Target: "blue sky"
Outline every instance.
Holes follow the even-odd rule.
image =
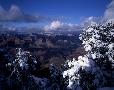
[[[9,10],[10,10],[12,5],[13,5],[17,6],[20,10],[26,14],[32,15],[39,16],[42,18],[46,18],[48,21],[48,19],[57,20],[61,20],[62,22],[71,23],[75,23],[79,24],[83,18],[86,18],[91,16],[96,17],[98,17],[103,16],[108,4],[113,0],[0,0],[0,4],[2,8],[8,11]]]

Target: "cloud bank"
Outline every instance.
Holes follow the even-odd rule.
[[[103,14],[103,16],[97,17],[92,16],[85,18],[84,17],[81,23],[82,26],[88,26],[93,25],[99,23],[104,23],[114,21],[114,0],[112,0],[112,2],[108,4],[106,9]]]
[[[12,5],[10,9],[8,11],[6,10],[1,6],[0,7],[0,21],[4,22],[2,21],[6,22],[11,21],[12,22],[16,21],[17,22],[21,21],[24,22],[36,22],[46,19],[46,17],[40,16],[35,16],[27,14],[24,13],[18,6],[14,5]]]
[[[68,23],[63,23],[59,21],[52,21],[48,26],[47,24],[44,28],[44,31],[56,31],[54,30],[63,31],[77,31],[82,30],[82,27],[80,25]]]
[[[23,22],[27,24],[26,27],[30,27],[29,26],[31,27],[31,25],[29,25],[25,22],[36,22],[32,24],[34,24],[38,22],[38,23],[44,21],[43,24],[45,25],[44,23],[48,21],[48,24],[51,20],[52,21],[51,23],[45,26],[43,26],[43,29],[46,31],[53,31],[57,30],[62,31],[67,31],[82,30],[83,28],[84,27],[92,25],[98,23],[100,23],[108,21],[114,21],[114,0],[112,0],[112,2],[108,5],[107,6],[106,10],[105,10],[103,15],[99,17],[90,16],[90,17],[83,18],[83,19],[81,23],[77,25],[78,24],[64,23],[60,22],[63,20],[71,19],[70,18],[63,16],[59,16],[61,17],[56,18],[41,16],[37,16],[26,14],[17,6],[16,5],[12,5],[10,9],[9,10],[5,10],[1,5],[0,8],[0,21],[3,25],[3,22],[15,22],[13,23],[18,22]],[[37,25],[38,24],[34,25],[37,26]]]

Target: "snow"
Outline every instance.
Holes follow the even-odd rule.
[[[84,66],[89,67],[89,62],[88,57],[84,56],[86,57],[79,56],[78,58],[78,62],[80,66],[84,67],[86,67]]]
[[[105,85],[107,82],[108,84],[107,79],[104,75],[108,76],[112,75],[103,69],[108,70],[106,66],[102,64],[106,64],[106,60],[108,60],[113,63],[110,63],[112,66],[110,67],[114,67],[114,64],[113,66],[114,61],[113,59],[114,53],[114,49],[113,51],[114,45],[113,41],[114,35],[114,29],[112,29],[113,24],[107,24],[105,25],[96,25],[88,27],[87,30],[83,30],[82,35],[81,33],[79,39],[81,40],[84,47],[85,51],[87,51],[87,54],[83,56],[79,56],[77,60],[73,58],[74,59],[70,61],[69,59],[67,62],[68,68],[63,74],[64,78],[67,77],[68,79],[68,87],[73,88],[73,86],[78,86],[80,85],[79,81],[80,77],[80,69],[83,70],[88,73],[89,71],[95,78],[93,80],[94,85],[97,87],[99,87]],[[105,88],[101,88],[97,90],[111,90],[113,89],[111,88],[107,87]],[[84,82],[86,82],[85,80]],[[105,58],[106,57],[108,58]]]
[[[90,45],[86,45],[84,46],[85,50],[86,51],[91,51],[92,47]]]
[[[27,55],[29,55],[29,52],[25,51],[24,50],[23,52],[21,48],[17,48],[17,54],[16,55],[17,59],[15,59],[15,62],[19,62],[18,63],[22,70],[25,66],[26,69],[28,67],[27,63],[28,59]]]
[[[72,88],[72,86],[74,83],[75,80],[75,84],[78,85],[79,85],[79,79],[80,75],[78,73],[80,68],[84,69],[85,68],[89,67],[90,65],[90,61],[87,56],[81,57],[83,56],[79,56],[77,61],[74,57],[72,61],[67,61],[68,63],[67,64],[70,68],[71,66],[71,68],[63,72],[63,76],[64,78],[68,76],[69,78],[68,83],[69,81],[68,87],[71,88]],[[86,70],[88,70],[87,68]]]
[[[112,50],[114,46],[114,43],[112,43],[108,45],[110,47],[108,48]]]
[[[69,61],[68,64],[69,67],[72,67],[71,69],[69,69],[63,72],[63,77],[65,78],[66,77],[68,76],[69,77],[68,83],[69,83],[68,86],[70,88],[72,87],[73,83],[76,79],[79,79],[79,75],[75,76],[75,73],[77,73],[80,67],[79,63],[73,59],[73,61]],[[77,80],[77,84],[79,84],[78,80]],[[73,67],[72,66],[73,66]]]
[[[32,61],[36,64],[37,64],[37,61],[36,60]]]
[[[97,58],[96,57],[96,54],[94,53],[95,54],[91,54],[93,59]]]
[[[93,28],[90,28],[85,31],[89,32],[93,31]]]

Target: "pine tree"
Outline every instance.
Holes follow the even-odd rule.
[[[35,61],[34,59],[30,64],[31,57],[30,52],[26,51],[24,51],[20,48],[15,49],[17,50],[16,57],[16,58],[12,63],[11,62],[9,66],[11,69],[12,70],[10,76],[8,77],[9,85],[10,89],[14,89],[19,90],[17,89],[22,90],[20,89],[25,90],[29,90],[37,87],[37,85],[35,83],[33,77],[32,79],[31,70],[32,67],[30,67],[37,63],[36,59]]]
[[[64,78],[67,77],[68,87],[72,89],[72,90],[76,89],[78,90],[79,88],[80,87],[85,90],[91,90],[91,88],[96,87],[113,86],[114,86],[114,80],[112,76],[114,76],[113,70],[114,66],[114,24],[112,23],[107,23],[102,25],[98,24],[90,26],[86,29],[83,30],[82,34],[80,34],[80,40],[81,40],[87,54],[83,56],[79,56],[78,59],[78,60],[73,59],[72,61],[67,61],[65,65],[65,66],[69,68],[65,71],[63,73]]]
[[[57,68],[54,64],[50,64],[50,79],[51,89],[54,90],[64,90],[65,88],[65,86],[64,79],[63,79],[61,70]]]

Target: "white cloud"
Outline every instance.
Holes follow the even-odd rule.
[[[15,5],[12,5],[9,11],[9,16],[11,19],[11,17],[13,18],[16,17],[14,18],[19,17],[23,16],[23,14],[19,7]]]
[[[8,10],[10,11],[5,10],[1,5],[0,8],[0,21],[9,21],[12,20],[10,21],[16,20],[23,17],[23,14],[19,7],[15,5],[12,5],[10,9]]]
[[[52,22],[48,25],[44,26],[44,30],[47,31],[57,30],[62,31],[69,31],[82,30],[81,26],[80,26],[76,24],[67,23],[63,23],[59,21],[54,21]]]
[[[53,21],[50,26],[49,28],[52,29],[56,29],[61,27],[62,25],[63,24],[59,21]]]
[[[107,6],[106,10],[104,12],[103,16],[96,17],[92,16],[85,18],[81,18],[82,20],[81,25],[86,26],[95,25],[93,24],[99,23],[103,23],[107,22],[114,21],[114,0],[111,0],[113,1],[109,4]]]
[[[47,20],[47,18],[42,16],[38,16],[26,14],[17,6],[16,5],[12,5],[10,9],[8,11],[6,10],[1,6],[0,7],[0,21],[6,21],[4,22],[11,21],[11,22],[16,21],[29,22],[36,22],[44,20]]]
[[[61,25],[60,21],[53,21],[53,23],[52,21],[50,25],[46,25],[44,28],[45,31],[54,30],[60,27]]]
[[[112,0],[112,1],[107,7],[107,8],[104,13],[104,19],[107,20],[113,20],[114,18],[114,0]]]
[[[46,25],[44,28],[45,31],[55,30],[61,27],[62,25],[63,24],[59,21],[52,21],[50,25]]]
[[[101,17],[97,17],[92,16],[85,18],[84,18],[81,24],[83,26],[87,26],[94,25],[100,22],[101,22]]]

